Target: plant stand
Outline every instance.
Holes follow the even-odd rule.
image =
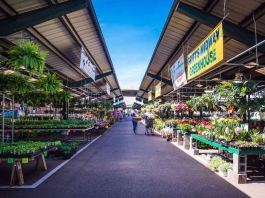
[[[184,149],[190,149],[190,136],[188,135],[183,135],[183,145]]]
[[[177,144],[178,146],[182,146],[183,145],[182,136],[180,133],[177,133]]]
[[[247,176],[246,172],[247,168],[247,155],[240,155],[233,153],[233,170],[228,170],[228,177],[234,181],[239,184],[243,184],[247,183]]]
[[[192,136],[190,136],[190,152],[194,155],[199,155],[199,149],[197,147],[197,140],[192,138]]]

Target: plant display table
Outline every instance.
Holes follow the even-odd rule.
[[[194,132],[187,131],[183,131],[177,128],[173,129],[173,131],[177,132],[177,144],[179,145],[183,145],[183,146],[185,149],[189,149],[191,144],[190,138],[191,134],[194,134]]]
[[[233,153],[233,170],[229,170],[228,173],[229,177],[233,179],[238,183],[247,183],[247,177],[246,173],[247,169],[247,156],[250,155],[254,155],[265,154],[265,150],[263,148],[251,149],[242,149],[234,148],[229,146],[225,146],[221,144],[211,141],[210,141],[199,135],[193,134],[191,134],[191,139],[194,139],[205,143],[213,146],[219,149],[227,151],[231,153]]]
[[[25,183],[24,180],[22,169],[22,165],[23,163],[27,163],[35,160],[35,157],[37,159],[35,167],[35,170],[38,170],[40,162],[41,160],[43,165],[44,170],[47,170],[47,167],[45,159],[45,155],[47,155],[47,152],[55,148],[56,147],[49,147],[51,148],[44,150],[46,151],[38,151],[34,153],[30,154],[17,155],[11,154],[1,154],[0,157],[0,163],[6,162],[12,164],[12,169],[10,182],[10,186],[11,186],[15,185],[17,177],[19,185],[23,185]]]

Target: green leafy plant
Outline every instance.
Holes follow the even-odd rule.
[[[49,72],[45,74],[45,76],[43,75],[38,78],[38,81],[36,81],[36,87],[43,90],[47,93],[53,93],[58,92],[61,87],[61,82],[58,78],[56,74],[52,74]]]
[[[8,52],[8,53],[10,57],[8,63],[8,64],[13,65],[15,69],[19,69],[22,66],[29,70],[29,74],[32,75],[36,72],[38,71],[38,72],[42,73],[45,67],[45,57],[47,56],[48,52],[44,51],[38,51],[39,49],[39,45],[35,44],[31,41],[22,41],[21,43],[12,47]]]
[[[228,172],[228,170],[232,170],[232,168],[233,168],[231,163],[223,163],[225,164],[221,164],[219,167],[219,171],[226,172]]]
[[[188,124],[178,124],[178,127],[183,131],[191,131],[192,129],[192,125]]]
[[[226,163],[227,162],[223,160],[219,157],[213,157],[209,163],[209,167],[214,171],[216,172],[220,169],[219,168],[221,165]]]

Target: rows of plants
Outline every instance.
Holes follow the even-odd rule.
[[[213,119],[211,120],[207,118],[200,119],[196,118],[191,119],[188,118],[184,119],[169,119],[164,121],[166,128],[160,131],[168,136],[171,135],[173,128],[183,131],[191,133],[200,135],[206,139],[219,143],[223,145],[242,149],[247,148],[258,149],[265,144],[265,135],[263,132],[263,128],[258,124],[244,124],[241,119],[235,118],[225,118]],[[155,121],[155,127],[157,126]],[[247,126],[247,128],[244,127]]]
[[[60,129],[75,128],[75,129],[82,128],[87,128],[92,126],[94,121],[92,120],[16,120],[14,123],[14,128],[17,129],[58,129],[56,128]],[[10,119],[8,119],[4,122],[9,126],[5,127],[10,129],[11,127],[12,120]]]
[[[42,142],[36,141],[38,142],[28,141],[17,141],[19,142],[5,143],[0,143],[0,156],[11,155],[18,155],[33,154],[37,152],[42,152],[46,150],[48,150],[52,147],[54,147],[55,143],[53,142]]]
[[[76,153],[77,149],[80,144],[80,142],[78,141],[73,141],[71,142],[64,142],[56,146],[57,148],[56,152],[55,150],[55,156],[57,157],[61,157],[62,155],[64,160],[69,159]]]

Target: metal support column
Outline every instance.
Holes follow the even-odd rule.
[[[4,143],[4,106],[5,100],[5,96],[3,93],[2,98],[3,96],[2,101],[2,143]]]
[[[12,143],[14,140],[14,106],[15,108],[14,101],[14,94],[12,97]]]

